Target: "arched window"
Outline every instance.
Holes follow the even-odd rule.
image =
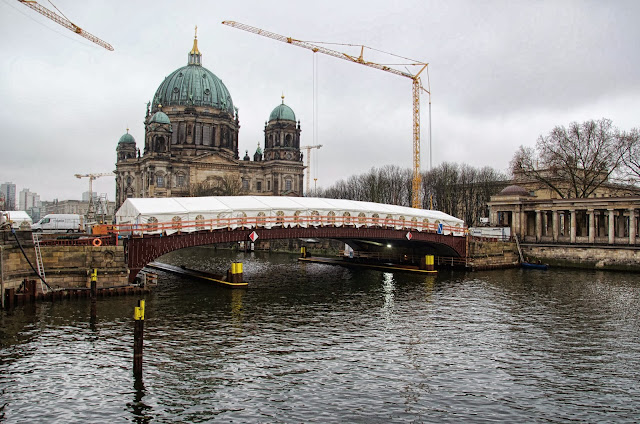
[[[277,211],[276,214],[276,225],[283,225],[284,223],[284,215],[285,215],[283,211]]]
[[[336,216],[335,212],[331,211],[330,211],[327,216],[327,220],[328,224],[333,225],[335,225],[335,216]]]
[[[285,147],[287,147],[291,146],[292,137],[291,134],[287,134],[285,137]]]
[[[425,218],[424,220],[423,218],[422,224],[422,228],[424,229],[428,229],[429,227],[429,219]]]
[[[259,212],[257,215],[257,225],[264,226],[266,222],[266,217],[264,212]]]
[[[147,219],[147,230],[150,231],[157,231],[158,229],[158,219],[155,217],[152,216]]]
[[[197,215],[195,219],[195,227],[196,231],[203,230],[205,229],[204,223],[205,219],[203,215]]]
[[[392,215],[388,214],[385,219],[385,226],[390,226],[392,225],[393,217]]]
[[[358,214],[358,224],[364,225],[366,222],[366,217],[365,213],[362,212]]]
[[[295,225],[299,225],[300,223],[300,216],[302,212],[300,211],[296,211],[294,214],[294,223]]]
[[[319,212],[316,210],[315,210],[311,212],[311,223],[315,225],[319,224],[320,222]]]
[[[172,219],[172,229],[177,230],[181,230],[182,226],[181,217],[177,216],[174,216]]]
[[[343,220],[346,225],[349,225],[351,222],[351,216],[349,212],[344,212],[343,215]]]
[[[399,223],[402,229],[403,228],[405,227],[405,223],[406,219],[405,216],[400,216],[398,219]]]
[[[416,217],[412,217],[411,220],[411,228],[417,229],[418,227],[418,219]]]
[[[375,213],[372,216],[373,225],[378,225],[379,223],[379,214]]]

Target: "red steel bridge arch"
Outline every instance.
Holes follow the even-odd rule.
[[[327,226],[309,227],[238,228],[230,229],[205,230],[194,232],[176,233],[169,235],[158,234],[139,236],[130,236],[124,240],[127,261],[130,272],[128,281],[133,282],[138,273],[143,267],[157,258],[167,253],[184,248],[230,242],[248,241],[251,233],[255,231],[262,240],[306,238],[348,240],[392,241],[401,242],[406,247],[427,248],[437,251],[440,256],[466,257],[467,249],[467,238],[463,236],[446,235],[431,231],[420,231],[403,229],[387,228],[341,226],[337,227]]]

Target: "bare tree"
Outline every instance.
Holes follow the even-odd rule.
[[[619,169],[623,156],[628,149],[628,137],[612,125],[611,121],[604,118],[598,121],[587,121],[581,124],[571,123],[568,128],[557,126],[546,136],[540,136],[534,149],[521,146],[511,161],[511,169],[516,179],[520,176],[531,178],[547,186],[554,191],[562,198],[587,198]]]
[[[211,177],[199,183],[191,185],[189,192],[191,197],[208,196],[232,196],[241,195],[243,191],[241,180],[236,175],[230,174],[225,174],[221,176]]]
[[[637,184],[640,182],[640,129],[634,128],[629,132],[624,134],[628,148],[622,158],[623,164],[621,171],[621,178],[628,183]]]

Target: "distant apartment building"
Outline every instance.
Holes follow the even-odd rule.
[[[16,184],[9,182],[7,182],[0,185],[0,189],[1,195],[4,199],[4,210],[15,210],[16,206]]]
[[[42,202],[42,216],[49,214],[75,214],[86,215],[89,205],[89,201],[73,200],[66,200],[60,201],[56,199],[53,201],[48,201]],[[115,210],[115,202],[105,202],[106,210],[105,210],[99,205],[94,205],[96,209],[96,214],[99,218],[104,215],[107,217],[113,217]]]
[[[19,210],[23,211],[27,211],[33,208],[39,208],[41,205],[40,196],[36,193],[30,192],[29,188],[25,188],[20,191],[18,198]]]

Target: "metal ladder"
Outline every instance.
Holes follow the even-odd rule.
[[[43,282],[45,278],[45,273],[44,266],[41,253],[40,242],[40,234],[36,233],[37,232],[32,232],[32,238],[34,245],[36,260],[38,274],[39,274],[41,278],[40,283],[41,283],[41,287],[43,294],[46,290],[46,287]]]

